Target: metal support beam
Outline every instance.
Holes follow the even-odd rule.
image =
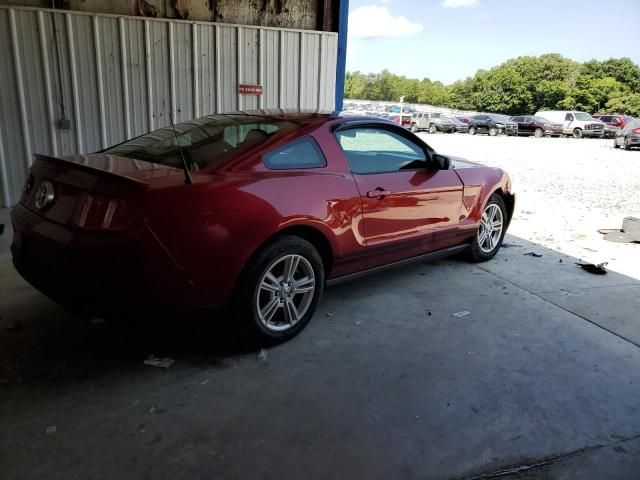
[[[346,68],[347,31],[348,23],[349,0],[339,0],[338,25],[338,41],[335,90],[335,109],[338,111],[342,110],[344,98],[344,87]]]

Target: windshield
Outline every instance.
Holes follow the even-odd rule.
[[[280,130],[289,130],[297,126],[291,121],[261,116],[243,115],[213,115],[175,125],[177,139],[172,127],[167,127],[154,131],[105,150],[104,153],[148,161],[182,169],[182,161],[178,147],[178,141],[187,162],[192,169],[201,169],[212,165],[261,143]]]
[[[594,120],[594,119],[590,114],[583,112],[575,112],[575,116],[576,120],[586,121],[587,120]]]
[[[497,122],[507,122],[511,123],[511,121],[508,117],[501,115],[496,114],[489,115],[489,117],[493,120]]]

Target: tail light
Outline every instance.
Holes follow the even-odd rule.
[[[114,231],[119,231],[127,229],[131,223],[127,203],[121,199],[111,198],[106,196],[84,193],[80,197],[74,216],[74,222],[78,227],[89,230]]]
[[[636,128],[635,128],[631,131],[635,134],[640,134],[640,127]]]
[[[25,202],[28,198],[28,196],[33,188],[35,181],[34,175],[30,173],[29,173],[26,180],[23,188],[22,197],[22,201]]]

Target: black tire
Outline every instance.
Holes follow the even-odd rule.
[[[573,130],[573,138],[578,139],[582,138],[583,136],[582,130],[579,128],[577,128]]]
[[[418,129],[416,124],[414,123],[412,123],[410,129],[410,131],[414,133],[418,132]]]
[[[544,137],[544,131],[540,128],[536,128],[534,132],[534,136],[537,138],[541,138]]]
[[[489,130],[489,135],[492,136],[496,136],[498,133],[498,129],[495,127],[491,127]]]
[[[476,128],[472,126],[473,127],[469,127],[468,132],[471,135],[475,135],[476,133]]]
[[[625,137],[624,142],[624,149],[626,150],[630,150],[631,148],[628,141],[628,137]]]
[[[483,214],[492,205],[497,205],[502,213],[503,225],[499,239],[495,247],[489,252],[484,251],[480,246],[478,238],[478,233],[473,237],[473,241],[465,251],[466,259],[472,262],[482,262],[490,260],[496,255],[502,244],[505,235],[508,222],[507,210],[504,202],[500,195],[494,193],[489,199],[483,210]]]
[[[614,137],[614,141],[613,148],[616,149],[621,147],[617,144],[617,141]]]
[[[296,236],[285,236],[266,246],[255,254],[241,277],[235,292],[233,302],[233,312],[237,319],[245,324],[259,340],[272,344],[279,343],[294,337],[304,329],[311,319],[322,296],[325,282],[323,262],[317,250],[311,243],[304,239]],[[257,303],[259,292],[259,285],[264,275],[281,259],[289,255],[297,255],[305,258],[312,268],[315,276],[315,289],[311,300],[305,312],[300,319],[289,328],[277,331],[269,328],[260,320]]]
[[[437,133],[437,128],[435,124],[431,124],[429,127],[429,130],[428,130],[430,134],[434,134]]]

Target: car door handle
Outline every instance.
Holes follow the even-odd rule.
[[[372,198],[382,199],[386,196],[392,193],[379,187],[375,189],[375,190],[367,192],[367,197]]]

